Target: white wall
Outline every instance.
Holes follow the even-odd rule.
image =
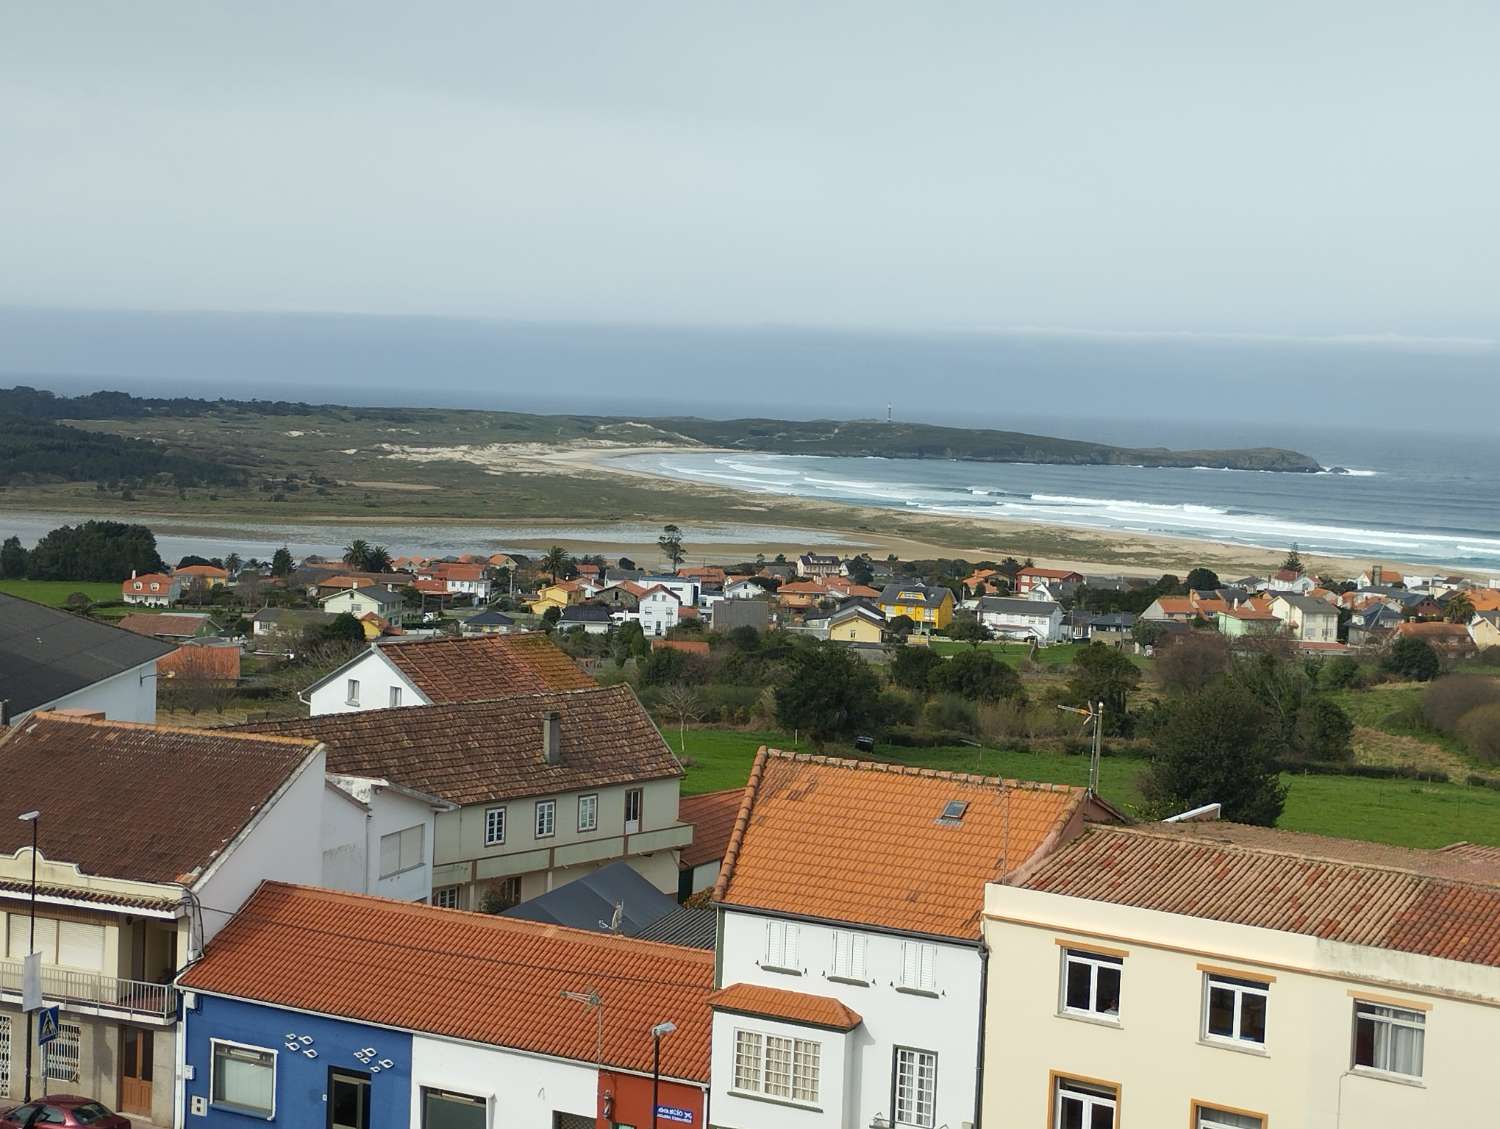
[[[402,706],[429,704],[416,688],[374,649],[366,652],[308,695],[311,716],[389,708],[391,687],[399,687],[402,691]],[[360,681],[359,703],[352,705],[347,701],[347,684],[351,677]]]
[[[799,922],[799,976],[761,969],[767,917],[727,911],[721,950],[721,987],[741,982],[836,998],[858,1013],[865,1022],[851,1035],[850,1092],[854,1104],[836,1124],[867,1127],[878,1113],[889,1118],[894,1049],[898,1044],[938,1054],[936,1123],[955,1129],[972,1118],[978,1052],[980,963],[977,948],[938,942],[935,969],[936,997],[899,991],[903,938],[865,930],[869,985],[854,985],[828,979],[832,963],[833,927]],[[720,1061],[716,1054],[712,1067],[715,1092],[727,1085],[720,1073],[732,1068],[732,1060]],[[716,1124],[722,1111],[714,1099],[713,1112]]]
[[[368,802],[368,810],[331,783],[325,789],[321,842],[323,887],[365,893],[407,901],[425,901],[430,899],[435,819],[432,806],[403,792],[373,783],[359,790],[359,798]],[[381,873],[381,837],[414,826],[423,827],[421,865],[382,878]]]
[[[332,889],[368,894],[367,824],[369,820],[365,808],[331,784],[325,784],[320,841],[322,859],[320,885]]]
[[[152,661],[119,673],[38,707],[36,709],[83,709],[103,712],[108,720],[115,721],[154,723],[156,719],[157,687],[156,661]],[[28,713],[12,718],[12,724],[18,724]]]
[[[409,901],[430,899],[435,829],[435,814],[428,804],[393,789],[382,788],[374,795],[371,806],[368,872],[369,891],[380,896]],[[424,827],[422,866],[385,878],[380,877],[380,840],[382,836],[419,824]]]
[[[713,1125],[741,1129],[853,1129],[870,1123],[849,1119],[856,1080],[854,1073],[856,1045],[862,1033],[858,1030],[848,1033],[808,1028],[767,1019],[717,1012],[713,1014],[711,1058],[714,1067],[708,1106]],[[816,1106],[798,1106],[785,1101],[739,1095],[732,1087],[736,1029],[794,1039],[811,1039],[819,1042],[819,1100]]]
[[[681,605],[677,599],[659,592],[642,597],[640,601],[638,615],[644,634],[648,637],[663,635],[679,622]]]
[[[488,1100],[490,1129],[553,1129],[554,1110],[592,1118],[597,1109],[598,1077],[595,1068],[496,1048],[471,1045],[417,1034],[412,1036],[412,1091],[411,1126],[422,1126],[422,1091],[423,1087],[452,1091]]]

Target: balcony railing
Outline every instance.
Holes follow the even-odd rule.
[[[43,1000],[81,1008],[117,1011],[144,1018],[169,1019],[176,1013],[176,989],[171,985],[121,978],[79,970],[43,965],[41,975]],[[0,992],[20,996],[22,992],[24,962],[19,960],[0,960]]]

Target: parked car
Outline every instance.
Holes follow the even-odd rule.
[[[0,1129],[26,1129],[29,1122],[37,1126],[63,1126],[81,1129],[131,1129],[131,1122],[94,1099],[76,1095],[54,1094],[6,1110],[0,1117]],[[34,1122],[31,1117],[37,1112]]]

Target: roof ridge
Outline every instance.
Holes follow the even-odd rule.
[[[320,742],[314,739],[284,736],[277,734],[239,731],[237,726],[212,727],[208,728],[168,725],[151,722],[137,722],[66,715],[50,710],[33,713],[28,722],[38,720],[110,728],[118,728],[214,738],[226,737],[244,741],[271,741],[307,747],[316,747]]]
[[[1078,794],[1087,791],[1080,787],[1056,783],[1032,781],[930,768],[877,759],[845,758],[762,747],[769,757],[796,762],[952,781],[958,783],[992,786],[1018,791],[1052,792]]]

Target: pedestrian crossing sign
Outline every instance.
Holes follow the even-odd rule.
[[[58,1037],[59,1031],[59,1006],[40,1009],[37,1013],[37,1044],[44,1046]]]

